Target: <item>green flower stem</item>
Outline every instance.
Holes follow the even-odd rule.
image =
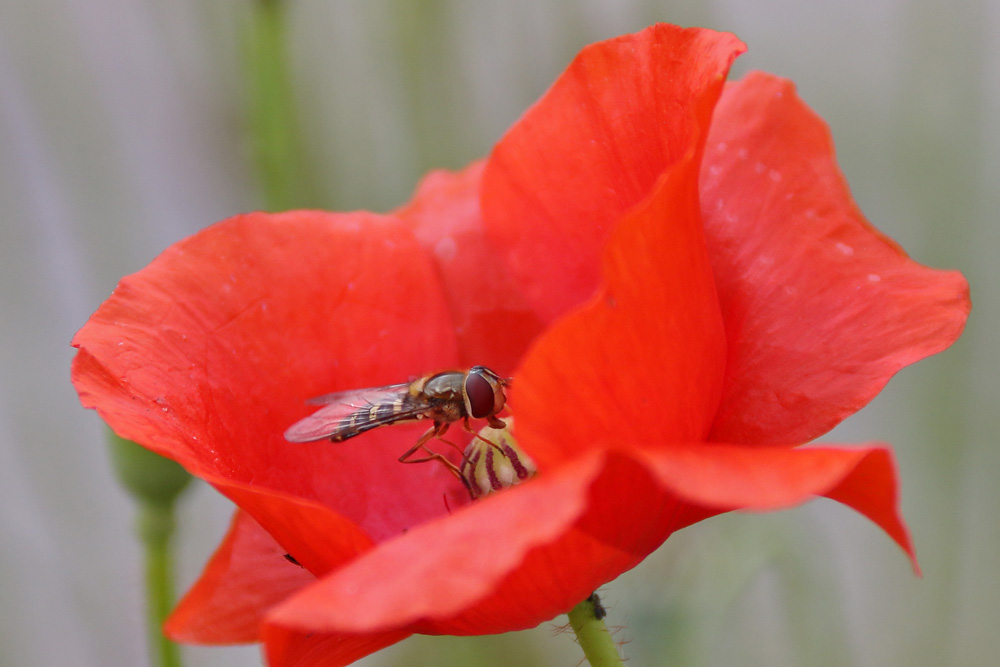
[[[287,56],[286,23],[288,2],[277,0],[257,0],[248,7],[250,13],[243,32],[243,47],[246,84],[246,102],[250,136],[255,166],[264,194],[264,205],[267,210],[276,211],[307,207],[311,205],[303,141],[300,132]]]
[[[174,585],[172,539],[175,529],[174,511],[177,500],[190,483],[191,477],[179,464],[109,432],[110,457],[119,481],[134,499],[139,509],[136,529],[145,553],[145,579],[147,598],[147,629],[152,665],[159,667],[179,667],[181,663],[177,645],[167,639],[162,632],[162,626],[174,603]]]
[[[605,610],[600,605],[599,599],[596,594],[575,606],[568,614],[570,624],[574,632],[587,660],[592,667],[622,667],[624,663],[619,655],[617,645],[609,634],[603,620]]]
[[[172,539],[175,528],[174,503],[140,502],[139,530],[145,553],[145,579],[147,599],[147,630],[150,648],[151,664],[160,667],[180,667],[181,663],[178,645],[166,638],[162,630],[164,622],[174,605],[174,569]]]

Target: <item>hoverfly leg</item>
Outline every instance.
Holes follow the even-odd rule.
[[[464,418],[464,426],[466,430],[473,434],[474,437],[477,438],[495,449],[499,452],[503,452],[502,448],[494,442],[487,439],[471,428],[468,417]],[[502,429],[506,427],[506,424],[501,420],[492,415],[486,418],[491,427],[497,429]]]
[[[419,438],[416,444],[401,456],[397,460],[402,463],[420,463],[435,460],[440,462],[453,474],[465,484],[467,484],[458,467],[442,455],[432,451],[425,446],[427,441],[434,437],[439,437],[448,429],[449,423],[436,423],[432,427]],[[409,458],[421,449],[430,455],[420,458]]]
[[[449,423],[443,423],[439,431],[438,431],[432,436],[450,446],[465,460],[465,454],[463,449],[455,443],[442,437],[447,431],[451,424]],[[466,426],[468,428],[467,423]]]
[[[452,447],[455,451],[459,453],[459,454],[464,460],[465,456],[464,451],[456,444],[444,438],[440,437],[438,439]]]

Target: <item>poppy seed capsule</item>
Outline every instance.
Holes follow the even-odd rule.
[[[473,438],[465,450],[460,470],[464,480],[474,500],[486,495],[517,484],[528,479],[536,473],[536,467],[532,460],[518,445],[511,432],[513,418],[507,417],[507,427],[500,429],[486,426]]]

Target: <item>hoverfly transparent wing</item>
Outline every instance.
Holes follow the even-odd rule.
[[[306,399],[305,403],[309,405],[320,405],[353,404],[358,407],[393,400],[407,393],[411,383],[401,383],[392,385],[368,388],[345,390],[317,396]]]
[[[328,439],[339,442],[377,427],[404,421],[419,419],[427,409],[427,404],[409,393],[409,383],[388,386],[337,392],[309,399],[306,403],[323,405],[320,409],[289,427],[284,434],[286,441],[297,443]]]

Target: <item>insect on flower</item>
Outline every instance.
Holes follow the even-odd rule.
[[[606,617],[607,613],[605,608],[602,603],[598,594],[595,592],[585,600],[593,605],[593,615],[596,621],[601,621]]]
[[[323,406],[313,414],[293,424],[284,434],[286,441],[298,443],[327,439],[340,442],[381,426],[427,419],[433,420],[433,426],[419,438],[415,445],[398,458],[401,463],[415,463],[438,460],[462,481],[467,484],[457,466],[443,456],[430,450],[425,444],[432,438],[441,439],[452,423],[461,420],[466,430],[473,432],[469,419],[486,419],[493,428],[504,429],[505,423],[495,415],[505,407],[506,399],[504,387],[510,382],[484,366],[475,366],[466,371],[448,371],[424,376],[410,383],[338,392],[309,399],[309,403]],[[428,455],[420,458],[410,458],[421,449]]]

